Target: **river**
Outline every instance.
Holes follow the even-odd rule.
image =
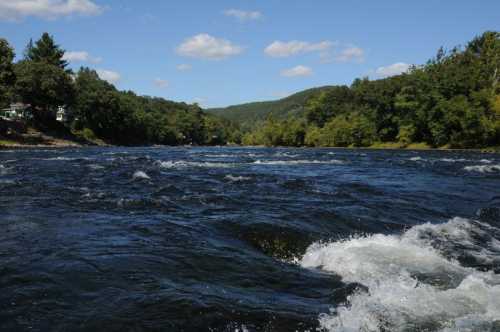
[[[373,150],[200,147],[156,148],[102,148],[0,151],[0,331],[316,331],[500,331],[500,155],[449,151],[377,151]]]

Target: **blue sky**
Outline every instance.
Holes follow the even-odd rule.
[[[211,0],[185,0],[181,1],[165,0],[132,1],[116,0],[0,0],[0,36],[8,39],[20,57],[29,38],[37,39],[44,31],[50,32],[66,51],[72,68],[86,66],[97,69],[102,77],[115,83],[119,89],[129,89],[141,94],[158,96],[178,101],[198,102],[205,107],[223,106],[251,101],[275,99],[311,87],[336,84],[350,84],[356,77],[369,76],[373,78],[382,77],[400,72],[410,64],[421,64],[434,55],[440,46],[449,48],[464,43],[486,30],[500,30],[500,0],[426,0],[414,1],[390,0],[353,0],[347,1],[325,0]]]

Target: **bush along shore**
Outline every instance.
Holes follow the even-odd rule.
[[[301,105],[289,105],[294,109],[284,117],[275,115],[272,110],[256,110],[264,119],[250,126],[235,119],[224,119],[224,110],[206,113],[199,105],[175,102],[156,97],[140,96],[131,91],[119,91],[113,84],[101,79],[95,70],[84,67],[75,72],[69,68],[62,49],[47,32],[37,42],[29,41],[20,61],[14,62],[15,52],[6,40],[0,38],[0,146],[74,146],[97,145],[220,145],[232,144],[274,146],[406,148],[411,149],[439,148],[444,149],[484,149],[497,152],[500,142],[500,32],[488,31],[470,41],[465,47],[457,47],[447,51],[440,49],[435,57],[423,65],[412,67],[403,74],[377,80],[357,79],[349,86],[336,86],[309,90]],[[255,107],[266,107],[266,103],[257,103]]]

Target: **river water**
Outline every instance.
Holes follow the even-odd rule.
[[[0,151],[0,331],[433,331],[500,331],[500,155],[442,151],[418,152],[315,149],[213,148],[106,148]]]

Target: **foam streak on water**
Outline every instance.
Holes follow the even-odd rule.
[[[425,224],[413,227],[401,235],[376,235],[357,237],[342,241],[325,244],[315,244],[310,246],[300,262],[304,268],[317,268],[339,275],[347,282],[356,282],[366,286],[367,290],[359,290],[348,298],[348,303],[335,309],[329,314],[320,315],[320,325],[328,331],[410,331],[416,330],[443,331],[487,331],[499,326],[500,318],[500,276],[461,265],[455,258],[448,257],[447,253],[466,249],[471,256],[481,261],[485,256],[498,254],[497,239],[489,237],[483,245],[486,249],[479,251],[474,246],[473,237],[479,234],[486,235],[487,225],[457,217],[444,224],[438,225]]]
[[[266,161],[258,160],[254,162],[254,164],[265,165],[293,165],[314,164],[344,164],[344,162],[340,160],[270,160]]]

